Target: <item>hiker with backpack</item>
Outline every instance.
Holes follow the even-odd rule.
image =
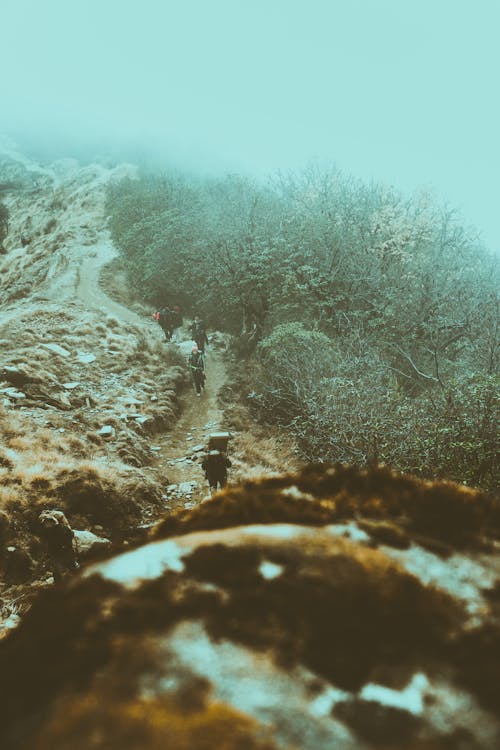
[[[205,386],[205,382],[206,378],[205,373],[205,366],[203,352],[198,349],[198,347],[193,347],[188,363],[190,368],[193,381],[197,396],[201,396],[201,391]]]
[[[208,339],[206,332],[205,322],[196,315],[193,322],[189,328],[192,339],[196,344],[198,349],[202,352],[204,352],[205,346],[209,344]]]
[[[227,484],[227,468],[231,467],[231,463],[224,451],[215,449],[208,451],[202,462],[201,466],[205,473],[205,477],[208,481],[210,490],[210,494],[217,489],[218,484],[221,489]]]
[[[173,312],[167,305],[160,310],[159,315],[159,323],[165,335],[166,341],[170,341],[172,337],[174,328],[174,319]]]

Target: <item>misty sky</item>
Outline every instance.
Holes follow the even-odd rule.
[[[499,144],[500,0],[0,0],[1,130],[23,143],[42,144],[52,156],[123,149],[120,153],[161,159],[189,168],[223,172],[244,170],[260,176],[279,169],[298,169],[312,160],[329,160],[355,176],[389,183],[408,191],[430,185],[438,197],[462,209],[466,222],[478,226],[488,247],[500,251],[498,216]]]

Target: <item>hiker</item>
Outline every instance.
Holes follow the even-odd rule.
[[[54,583],[57,584],[62,581],[64,573],[77,569],[79,567],[73,545],[74,534],[63,512],[58,510],[45,510],[40,515],[38,519],[41,527],[41,531],[40,535],[45,542],[49,556],[53,573]]]
[[[205,477],[208,481],[210,490],[210,494],[217,489],[217,484],[221,488],[225,487],[227,480],[227,468],[231,467],[231,462],[224,452],[215,449],[208,451],[202,462],[201,466],[205,473]]]
[[[204,370],[205,365],[203,356],[203,352],[198,349],[198,347],[193,347],[191,354],[188,361],[193,381],[197,396],[201,396],[201,391],[205,386],[205,382],[206,378]]]
[[[209,344],[208,339],[206,332],[205,322],[197,316],[195,316],[194,320],[189,329],[191,333],[192,340],[194,340],[198,348],[202,352],[204,352],[205,346]]]
[[[168,306],[164,306],[159,312],[158,321],[165,335],[166,342],[172,338],[174,327],[173,311]]]

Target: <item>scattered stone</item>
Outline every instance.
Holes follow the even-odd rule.
[[[174,492],[178,487],[178,484],[171,484],[167,486],[166,491],[168,493]]]
[[[205,446],[202,444],[198,444],[194,446],[190,449],[195,453],[200,452],[204,450],[205,450]]]
[[[151,402],[156,402],[158,401],[158,397],[156,395],[152,395],[150,398]]]
[[[144,403],[144,401],[136,399],[135,397],[126,397],[122,399],[124,404],[129,406],[140,405]]]
[[[14,613],[11,613],[8,618],[1,623],[1,627],[5,628],[6,629],[12,629],[16,628],[20,621],[20,616]]]
[[[59,428],[58,430],[60,433],[64,433],[65,432],[65,428],[61,428],[63,427]]]
[[[161,447],[155,446],[151,446],[150,449],[152,451],[157,452],[161,450]]]
[[[57,344],[49,343],[43,343],[42,346],[47,349],[55,353],[61,355],[59,356],[67,357],[71,356],[71,352],[61,346]]]
[[[151,419],[152,418],[144,416],[140,416],[135,418],[134,418],[136,422],[142,425]]]
[[[10,400],[8,398],[4,398],[2,403],[4,407],[10,407],[12,405]]]
[[[177,492],[178,495],[183,495],[192,494],[193,490],[197,486],[197,482],[193,480],[189,481],[183,482],[178,485]]]
[[[78,351],[77,353],[77,357],[78,361],[84,364],[88,364],[94,362],[96,358],[95,354]]]
[[[9,398],[17,400],[24,399],[26,398],[26,394],[20,391],[13,387],[9,387],[2,389],[2,392]]]
[[[116,433],[115,434],[115,429],[110,425],[104,425],[98,432],[97,434],[102,437],[106,439],[110,439],[114,437]]]
[[[78,555],[83,557],[87,555],[91,554],[95,551],[111,544],[110,540],[104,537],[100,537],[88,530],[73,530],[75,548]]]
[[[63,385],[64,388],[68,390],[72,390],[76,388],[80,385],[80,382],[76,381],[75,382],[71,382],[65,383]]]

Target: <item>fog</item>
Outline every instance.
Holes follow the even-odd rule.
[[[438,197],[461,209],[467,223],[477,225],[487,246],[500,250],[500,231],[497,220],[500,122],[498,92],[500,4],[492,0],[302,0],[1,0],[2,38],[0,65],[2,80],[0,131],[43,159],[60,156],[125,158],[207,172],[242,171],[260,176],[279,170],[298,170],[312,160],[334,162],[343,170],[365,180],[375,179],[408,191],[424,186],[432,189]]]

